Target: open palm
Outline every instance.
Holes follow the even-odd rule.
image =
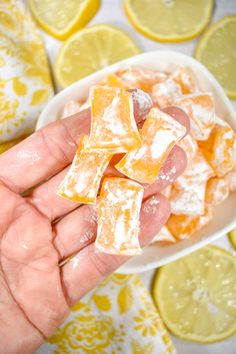
[[[67,119],[51,124],[31,136],[10,150],[0,156],[0,203],[1,207],[0,224],[0,353],[31,353],[49,337],[63,321],[69,313],[70,307],[105,277],[125,261],[127,257],[110,256],[95,251],[93,242],[96,235],[96,210],[93,206],[79,205],[63,199],[56,195],[57,186],[63,178],[74,155],[81,135],[89,132],[90,112],[88,110]],[[186,161],[183,151],[176,146],[172,151],[161,173],[170,175],[169,179],[160,178],[155,184],[146,188],[141,214],[140,240],[143,245],[148,244],[165,222],[169,215],[169,205],[166,199],[158,192],[183,171]],[[63,265],[63,260],[72,255],[71,259]],[[177,112],[177,118],[181,119],[182,112]],[[24,192],[36,186],[29,194]],[[160,203],[152,203],[154,197]]]

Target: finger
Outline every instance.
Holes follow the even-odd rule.
[[[48,125],[44,128],[38,131],[0,156],[0,178],[13,190],[20,193],[35,185],[60,171],[71,162],[76,151],[81,134],[88,134],[90,127],[90,111],[88,110],[75,114],[73,117],[57,121]]]
[[[62,280],[68,302],[71,305],[75,304],[79,299],[102,281],[107,276],[128,260],[128,257],[110,255],[99,252],[95,249],[94,242],[77,253],[77,255],[62,267]],[[143,247],[148,244],[166,222],[170,213],[170,207],[166,198],[159,194],[156,194],[145,201],[142,206],[140,217],[140,241]]]
[[[189,133],[190,129],[190,121],[187,115],[183,110],[179,108],[174,106],[170,106],[163,109],[164,112],[170,115],[181,124],[185,126],[186,128],[186,132],[185,136]]]

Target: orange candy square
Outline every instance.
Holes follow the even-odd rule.
[[[132,88],[138,88],[147,92],[151,92],[154,84],[164,81],[167,77],[168,76],[164,73],[154,71],[143,69],[136,67],[126,67],[118,72],[117,74],[122,80],[125,84]]]
[[[174,105],[175,100],[182,96],[181,89],[180,85],[173,80],[173,79],[169,77],[164,82],[158,83],[157,84],[153,86],[152,93],[152,97],[154,102],[158,107],[163,108],[167,107],[168,106]]]
[[[197,216],[175,215],[172,214],[168,220],[166,225],[168,229],[175,238],[179,240],[186,239],[193,235],[196,232],[209,223],[213,217],[213,211],[211,208],[207,207],[205,210],[204,215]]]
[[[119,88],[124,89],[128,89],[131,87],[125,83],[120,77],[115,74],[112,73],[108,75],[99,83],[99,85],[104,86]]]
[[[67,174],[62,182],[59,187],[57,193],[61,196],[70,200],[80,203],[95,203],[100,184],[101,179],[106,168],[112,156],[112,155],[107,152],[90,150],[87,136],[83,136],[80,141],[78,149],[71,166]]]
[[[92,149],[104,149],[112,153],[117,153],[126,152],[136,148],[140,147],[142,143],[140,137],[136,124],[133,112],[133,105],[132,94],[124,90],[115,87],[99,86],[94,86],[91,92],[90,101],[91,99],[91,108],[92,118],[90,138],[90,145]]]
[[[171,77],[176,83],[180,85],[182,93],[185,94],[189,94],[195,92],[197,88],[195,83],[192,77],[186,68],[180,68],[174,72],[171,76]]]
[[[184,110],[190,119],[191,125],[191,133],[193,137],[197,140],[207,140],[215,124],[215,116],[214,103],[212,95],[207,93],[197,93],[195,94],[187,95],[175,100],[175,105],[180,108]]]
[[[226,200],[229,194],[229,186],[226,180],[222,178],[212,178],[207,182],[205,201],[206,199],[206,203],[208,203],[211,205],[217,205],[221,203],[225,200]]]
[[[234,132],[230,126],[225,122],[217,122],[210,135],[208,140],[204,142],[200,142],[199,145],[206,159],[209,163],[217,176],[217,177],[221,177],[225,175],[232,170],[235,164],[236,152],[236,140]]]
[[[183,126],[170,116],[156,108],[152,108],[148,115],[146,120],[140,132],[143,143],[142,147],[134,150],[126,154],[116,166],[117,170],[124,174],[130,178],[136,180],[141,183],[153,183],[157,178],[159,172],[169,153],[173,147],[186,133],[186,128]]]
[[[120,255],[134,255],[142,253],[140,246],[138,237],[139,233],[139,216],[143,195],[143,187],[137,183],[128,179],[111,177],[113,178],[105,178],[101,189],[99,206],[98,207],[98,224],[97,237],[95,243],[96,248],[105,253]]]
[[[208,179],[214,175],[213,171],[204,158],[201,153],[198,153],[194,159],[189,163],[187,168],[184,172],[175,182],[170,196],[172,213],[179,215],[183,214],[188,215],[200,215],[204,214],[205,204],[205,194],[206,186]]]
[[[185,152],[187,157],[188,163],[192,163],[191,162],[195,157],[198,151],[198,145],[196,140],[189,134],[185,136],[178,144]]]

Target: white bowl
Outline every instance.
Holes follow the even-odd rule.
[[[48,104],[41,114],[38,120],[37,129],[42,127],[49,123],[58,119],[65,103],[72,99],[79,100],[87,97],[90,86],[96,83],[109,73],[115,72],[125,66],[138,66],[142,68],[170,72],[181,66],[189,67],[201,91],[210,91],[214,94],[217,115],[228,121],[236,132],[236,113],[231,103],[224,92],[221,86],[207,69],[193,58],[173,51],[157,51],[155,52],[148,52],[123,61],[108,67],[97,72],[73,84],[56,95]],[[186,255],[194,251],[215,240],[226,233],[231,229],[236,226],[236,193],[231,193],[230,197],[216,209],[216,213],[211,223],[189,239],[178,242],[175,244],[163,247],[154,244],[147,246],[142,255],[134,257],[119,269],[118,273],[133,273],[146,271],[161,266]]]

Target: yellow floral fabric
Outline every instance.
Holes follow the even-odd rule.
[[[46,103],[53,96],[53,90],[47,58],[39,32],[30,16],[26,10],[24,4],[19,0],[1,0],[0,3],[0,100],[0,144],[27,134],[33,131],[39,114]]]
[[[102,284],[89,294],[73,308],[69,317],[60,329],[36,353],[41,354],[114,354],[118,353],[125,354],[172,354],[176,353],[171,341],[160,319],[159,315],[150,295],[150,294],[137,275],[124,275],[114,274],[105,280]]]

